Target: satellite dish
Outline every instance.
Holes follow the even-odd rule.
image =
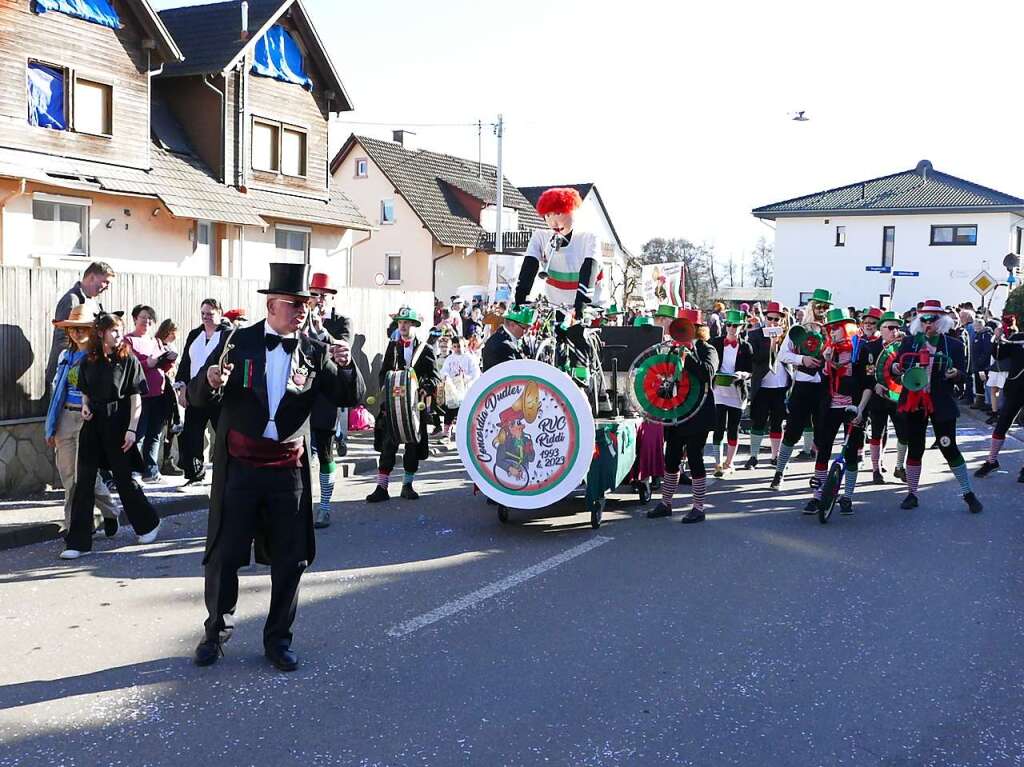
[[[376,286],[380,287],[385,284],[385,278],[383,273],[376,273],[374,277],[374,281]]]
[[[806,116],[805,112],[806,111],[803,110],[792,113],[792,120],[801,122],[808,121],[810,118]]]

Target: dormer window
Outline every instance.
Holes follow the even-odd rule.
[[[35,126],[62,131],[70,130],[66,97],[68,78],[66,69],[29,60],[27,73],[28,123]]]
[[[112,85],[76,76],[74,90],[74,130],[78,132],[106,136],[112,135]]]
[[[314,84],[305,71],[303,54],[299,46],[288,31],[282,25],[278,24],[273,26],[259,39],[254,47],[252,73],[259,76],[268,77],[284,82],[298,84],[311,91]]]
[[[96,78],[81,76],[64,67],[36,61],[28,61],[26,73],[26,90],[28,106],[27,119],[30,125],[55,130],[82,133],[108,137],[113,133],[113,86]]]

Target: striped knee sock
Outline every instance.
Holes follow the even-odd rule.
[[[320,473],[320,496],[319,507],[322,512],[329,512],[333,493],[335,476],[333,472],[331,473]]]
[[[871,439],[869,442],[872,465],[873,471],[876,472],[880,471],[881,447],[881,441],[878,439]]]
[[[379,469],[377,477],[377,485],[382,488],[386,490],[388,487],[390,475],[390,471],[386,472]]]
[[[995,463],[1002,446],[1003,446],[1005,440],[1004,436],[993,434],[991,440],[990,451],[987,460],[990,463]]]
[[[911,460],[907,460],[906,469],[908,491],[916,496],[918,489],[921,472],[921,465],[920,461]]]
[[[702,511],[704,507],[704,503],[706,486],[706,477],[692,477],[692,484],[693,506],[697,511]]]
[[[814,496],[816,499],[820,499],[822,495],[823,486],[828,474],[828,464],[817,462],[815,468],[814,477],[816,481],[816,486],[814,492]]]
[[[415,473],[406,471],[403,475],[403,485],[411,485],[414,480]]]
[[[679,471],[671,472],[666,471],[662,478],[662,502],[671,508],[674,495],[678,485]]]
[[[781,432],[771,432],[769,436],[770,437],[771,453],[773,459],[777,459],[779,455],[780,447],[782,439],[782,435]]]
[[[967,466],[962,457],[956,465],[950,465],[950,469],[957,480],[960,486],[962,494],[972,493],[971,478]]]
[[[844,479],[844,498],[852,499],[856,483],[858,473],[858,469],[847,469]]]
[[[784,442],[782,442],[780,446],[777,461],[776,469],[778,473],[784,474],[792,453],[794,445],[790,445]]]
[[[906,442],[898,441],[897,447],[896,468],[904,468],[908,445]]]
[[[738,447],[738,442],[734,438],[727,441],[725,464],[731,466]]]
[[[750,456],[757,459],[764,436],[764,432],[760,430],[752,430],[750,436]]]
[[[812,452],[813,448],[813,429],[805,429],[803,433],[803,449],[808,452]]]

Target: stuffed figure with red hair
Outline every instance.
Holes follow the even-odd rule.
[[[539,275],[545,282],[544,293],[550,302],[574,307],[576,317],[581,319],[585,305],[603,306],[603,276],[600,264],[600,245],[597,237],[592,233],[575,229],[575,213],[582,205],[582,198],[574,187],[549,188],[539,196],[536,207],[538,213],[543,216],[548,228],[535,230],[528,245],[516,288],[515,304],[524,304],[533,292],[535,280]]]

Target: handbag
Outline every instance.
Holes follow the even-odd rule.
[[[462,375],[445,379],[444,386],[444,401],[445,407],[452,409],[456,409],[460,407],[465,396],[468,386],[466,377]]]

